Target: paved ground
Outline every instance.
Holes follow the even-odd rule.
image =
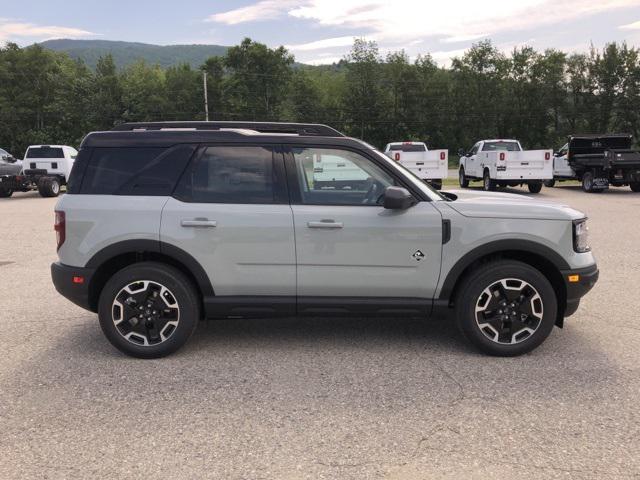
[[[640,478],[640,204],[640,195],[621,188],[599,195],[588,195],[573,187],[544,189],[541,197],[555,199],[586,211],[591,219],[591,241],[601,266],[601,280],[563,331],[556,329],[544,345],[527,357],[500,359],[481,356],[469,348],[445,319],[422,322],[403,320],[338,320],[227,321],[203,324],[186,348],[170,358],[154,361],[133,360],[118,353],[103,338],[94,315],[73,306],[55,293],[49,278],[49,264],[55,257],[52,200],[22,193],[0,203],[0,478],[117,478],[316,479],[539,478],[606,479]]]

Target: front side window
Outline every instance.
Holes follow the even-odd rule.
[[[292,150],[302,204],[319,205],[382,205],[384,192],[387,187],[395,184],[394,179],[368,158],[352,151],[327,148],[313,148],[293,147]]]
[[[470,154],[472,155],[476,155],[478,151],[479,147],[479,143],[476,143],[472,148]]]
[[[197,203],[273,204],[278,202],[279,190],[276,186],[279,184],[273,158],[273,154],[270,148],[258,146],[212,146],[207,148],[193,163],[183,177],[176,191],[176,197],[182,200]]]

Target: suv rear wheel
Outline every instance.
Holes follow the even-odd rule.
[[[162,357],[174,352],[186,342],[194,331],[200,316],[199,301],[193,286],[183,273],[173,267],[152,261],[134,264],[119,271],[108,280],[100,295],[99,306],[99,319],[102,330],[108,339],[116,348],[129,355],[141,358],[155,358]]]
[[[539,193],[542,189],[542,182],[529,182],[527,185],[529,192],[534,194]]]
[[[640,192],[640,182],[631,182],[630,185],[630,189],[634,192]]]
[[[0,186],[0,198],[6,198],[11,197],[13,193],[13,189]]]
[[[467,276],[460,288],[456,301],[456,318],[458,326],[465,337],[484,353],[497,356],[516,356],[533,350],[545,340],[553,328],[557,313],[557,300],[552,286],[545,276],[533,267],[518,261],[504,260],[487,264]]]

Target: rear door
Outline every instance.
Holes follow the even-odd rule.
[[[440,269],[442,238],[442,222],[440,214],[431,202],[421,201],[407,210],[386,210],[381,206],[385,187],[399,183],[393,174],[362,153],[337,147],[291,147],[285,156],[294,218],[297,259],[297,288],[299,310],[322,297],[336,300],[336,297],[420,298],[431,299],[435,291]],[[352,178],[344,177],[333,185],[318,181],[313,166],[325,158],[340,158],[347,166]],[[363,185],[362,178],[368,179]]]
[[[200,149],[183,175],[173,197],[168,200],[163,210],[160,238],[162,242],[174,245],[189,253],[206,270],[216,295],[212,301],[234,303],[233,297],[269,296],[275,302],[274,297],[279,297],[293,308],[295,301],[295,250],[292,212],[288,201],[282,153],[268,145],[211,145]],[[237,299],[239,304],[247,304],[246,299]]]

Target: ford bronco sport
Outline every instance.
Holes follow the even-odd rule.
[[[599,273],[587,242],[586,216],[571,208],[511,194],[460,191],[440,194],[398,164],[370,146],[323,125],[239,122],[175,122],[169,123],[123,124],[112,131],[90,133],[83,142],[68,183],[68,192],[57,202],[55,223],[59,260],[51,268],[55,288],[72,302],[98,314],[100,325],[110,342],[125,353],[142,358],[160,357],[175,351],[187,341],[200,319],[307,315],[423,317],[452,310],[460,330],[478,349],[493,355],[512,356],[533,350],[577,308],[581,297],[595,284]],[[344,171],[334,185],[316,166],[324,163],[344,163]]]

